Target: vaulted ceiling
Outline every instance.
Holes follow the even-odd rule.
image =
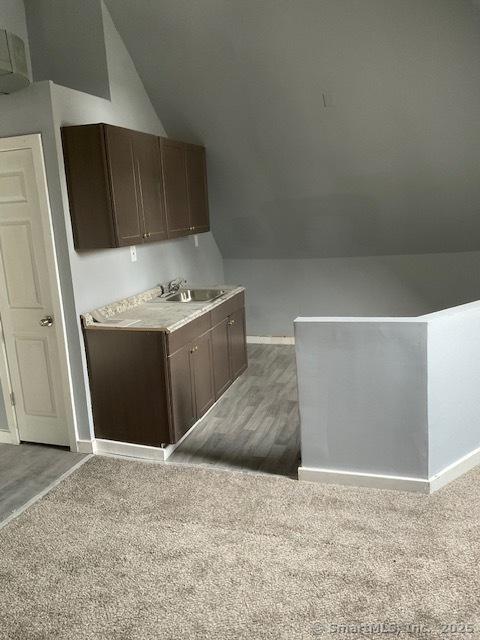
[[[418,253],[480,249],[480,11],[471,0],[119,0],[105,0],[169,136],[205,143],[208,151],[212,229],[225,258],[273,257],[286,258]]]

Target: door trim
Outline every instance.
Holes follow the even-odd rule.
[[[12,399],[11,395],[13,391],[12,388],[3,332],[3,326],[0,315],[0,392],[3,398],[7,420],[8,431],[0,428],[0,443],[15,444],[20,444],[20,441],[15,410],[12,404]]]
[[[32,134],[12,137],[0,138],[0,152],[27,149],[31,150],[34,170],[38,191],[39,206],[47,266],[48,278],[52,301],[52,310],[58,330],[58,350],[66,419],[67,437],[72,451],[77,451],[76,422],[73,403],[73,388],[71,372],[68,356],[67,338],[57,258],[55,247],[51,208],[48,195],[48,188],[41,133]],[[11,440],[15,440],[13,432],[11,431]],[[18,431],[16,437],[18,441]]]

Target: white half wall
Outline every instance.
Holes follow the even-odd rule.
[[[473,303],[448,312],[442,312],[428,316],[428,401],[429,423],[429,476],[437,474],[450,465],[480,447],[480,303]]]
[[[295,331],[301,427],[301,445],[302,467],[362,474],[370,474],[416,478],[426,478],[428,474],[427,444],[427,323],[385,319],[350,321],[337,318],[328,319],[300,318],[295,321]]]
[[[480,463],[480,301],[414,318],[296,318],[295,328],[300,417],[302,466],[298,475],[302,479],[432,492]]]

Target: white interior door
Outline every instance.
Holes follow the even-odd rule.
[[[55,263],[46,193],[45,175],[38,172],[44,168],[38,162],[38,151],[41,147],[40,136],[25,136],[20,138],[2,139],[0,145],[0,313],[11,384],[13,391],[18,433],[20,440],[61,445],[70,444],[64,392],[64,372],[59,364],[63,322],[57,322],[58,308],[56,301],[59,292],[52,289],[58,286],[51,266]]]

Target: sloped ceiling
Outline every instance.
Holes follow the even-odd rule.
[[[107,5],[169,135],[206,144],[208,151],[212,229],[225,258],[298,258],[458,251],[480,249],[480,12],[470,0],[186,0],[107,0]]]

